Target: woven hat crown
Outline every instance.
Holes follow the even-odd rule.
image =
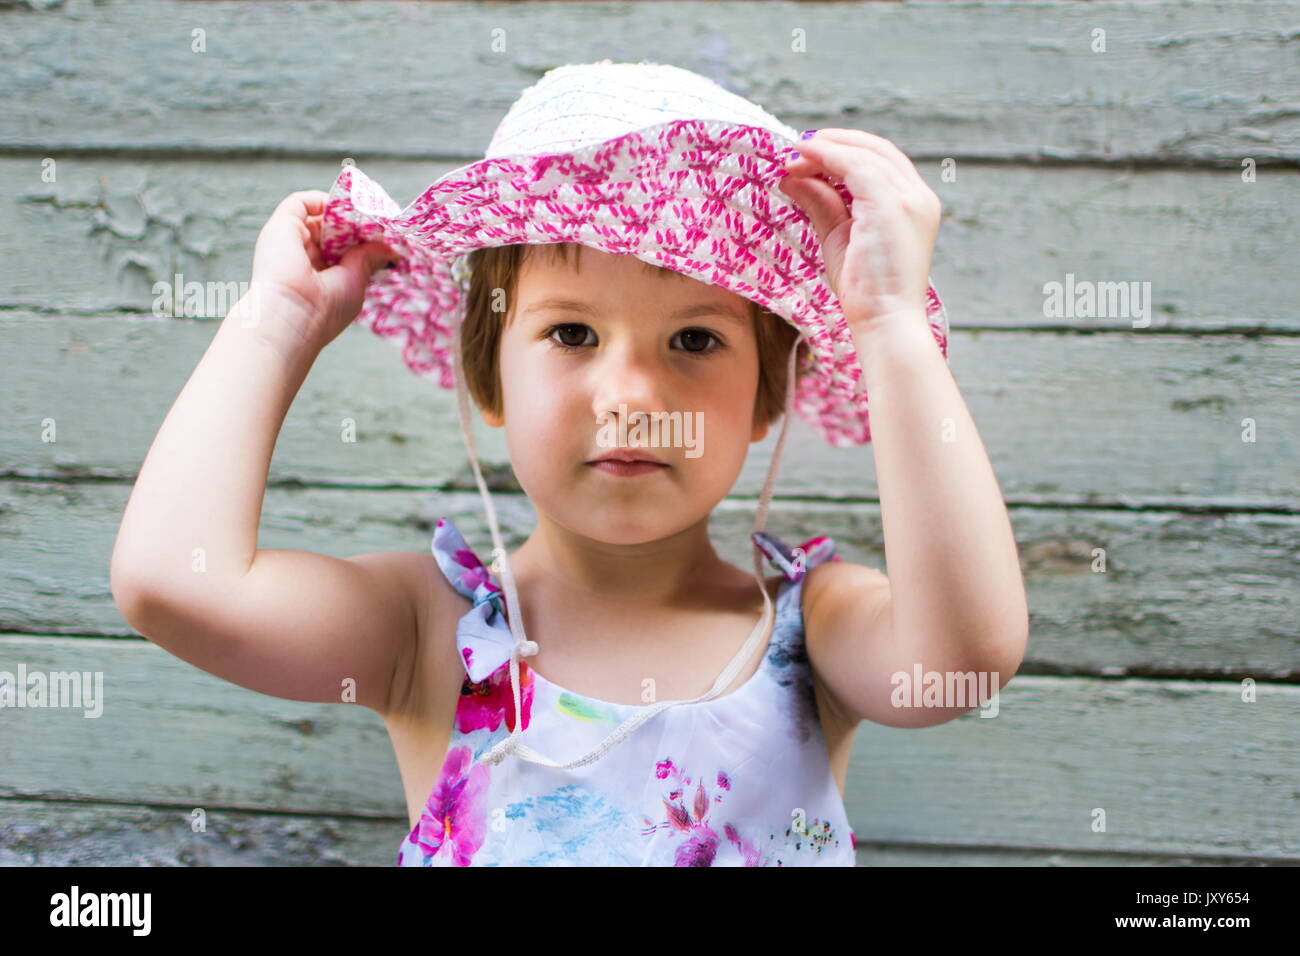
[[[791,141],[798,138],[797,132],[757,105],[694,72],[667,64],[603,62],[556,67],[522,93],[501,121],[485,153],[485,158],[566,153],[662,123],[688,119],[713,120],[766,128]]]

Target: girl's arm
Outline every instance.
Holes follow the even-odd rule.
[[[925,727],[951,720],[982,702],[967,697],[968,706],[894,707],[897,673],[912,687],[915,667],[944,676],[985,672],[984,692],[995,694],[1018,670],[1028,638],[1028,610],[1014,534],[992,466],[966,405],[928,327],[923,309],[889,322],[861,327],[853,332],[870,396],[870,419],[889,577],[856,565],[823,564],[810,573],[807,617],[810,636],[816,631],[818,669],[844,709],[855,717],[897,727]]]
[[[266,694],[303,701],[356,702],[384,713],[389,708],[395,670],[413,652],[420,625],[420,594],[427,593],[427,561],[415,553],[371,554],[342,559],[298,551],[257,548],[261,506],[274,445],[288,409],[321,349],[356,316],[370,272],[387,258],[387,249],[370,243],[356,248],[331,270],[319,271],[319,215],[324,193],[295,193],[280,204],[259,237],[250,292],[227,315],[158,431],[130,496],[111,558],[110,576],[113,598],[129,624],[167,651],[218,677]]]
[[[799,144],[800,156],[790,162],[780,188],[802,207],[819,235],[828,276],[839,297],[865,378],[889,575],[858,565],[830,561],[810,572],[804,597],[809,658],[841,715],[903,728],[939,724],[984,703],[1018,670],[1028,640],[1028,610],[1016,546],[1008,514],[984,446],[928,324],[926,312],[929,266],[940,223],[941,204],[904,153],[886,139],[860,130],[820,129]],[[912,687],[918,669],[922,680],[937,673],[946,688],[972,690],[965,706],[900,706],[895,691]],[[837,177],[853,197],[849,208],[830,182]]]

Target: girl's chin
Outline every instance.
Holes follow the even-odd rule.
[[[548,512],[553,519],[574,534],[611,545],[639,545],[664,539],[683,530],[683,518],[690,512],[681,496],[670,491],[666,493],[642,492],[626,495],[604,493],[588,486],[578,495],[576,506],[572,494],[564,496],[563,505],[557,510]]]

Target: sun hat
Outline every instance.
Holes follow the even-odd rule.
[[[818,236],[799,206],[775,188],[798,145],[798,133],[758,106],[695,73],[672,65],[604,62],[556,67],[521,94],[499,125],[482,159],[445,173],[404,209],[355,165],[345,166],[333,184],[324,216],[321,246],[326,264],[334,264],[349,247],[364,241],[382,241],[400,254],[397,268],[374,275],[356,321],[397,345],[411,371],[453,388],[452,340],[463,314],[467,254],[478,248],[524,243],[576,242],[614,254],[629,254],[747,297],[784,318],[802,332],[808,347],[798,370],[794,407],[832,446],[846,447],[870,441],[867,399],[853,341],[835,293],[826,280]],[[931,281],[927,291],[927,319],[942,352],[947,356],[947,312]],[[849,205],[852,196],[842,183],[831,183]]]
[[[802,574],[802,563],[763,528],[791,413],[796,410],[832,446],[847,447],[871,441],[866,393],[854,343],[835,293],[827,280],[818,236],[800,206],[776,189],[800,136],[764,109],[695,72],[659,63],[613,63],[609,60],[552,68],[518,97],[501,120],[482,158],[440,176],[404,209],[351,162],[336,176],[323,215],[320,247],[326,266],[335,264],[352,245],[380,240],[398,253],[397,265],[372,277],[356,321],[401,349],[402,360],[416,374],[457,390],[462,433],[483,499],[508,608],[519,607],[508,559],[477,457],[464,383],[457,367],[471,252],[477,249],[519,244],[577,243],[611,254],[631,255],[748,298],[792,324],[800,335],[789,354],[783,424],[759,501],[752,540],[755,577],[766,603],[759,624],[707,693],[691,701],[661,701],[642,710],[586,756],[564,763],[554,762],[519,743],[519,727],[482,758],[495,763],[507,753],[550,766],[571,768],[593,761],[662,708],[710,699],[725,689],[759,647],[773,613],[762,575],[761,555],[777,558],[788,579]],[[507,614],[514,644],[510,665],[517,715],[519,710],[518,658],[537,653],[537,643],[527,640],[518,614]],[[930,281],[925,315],[943,356],[947,356],[948,325],[945,307]],[[830,181],[849,207],[853,197],[842,183]]]

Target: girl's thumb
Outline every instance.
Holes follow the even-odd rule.
[[[337,264],[320,272],[319,279],[331,297],[344,305],[345,309],[353,315],[359,310],[368,281],[375,271],[396,258],[395,253],[383,242],[373,241],[353,246],[344,253]]]
[[[391,262],[395,262],[398,258],[395,252],[383,242],[374,241],[365,243],[358,247],[365,250],[364,254],[365,266],[368,276],[372,275],[375,271]]]

